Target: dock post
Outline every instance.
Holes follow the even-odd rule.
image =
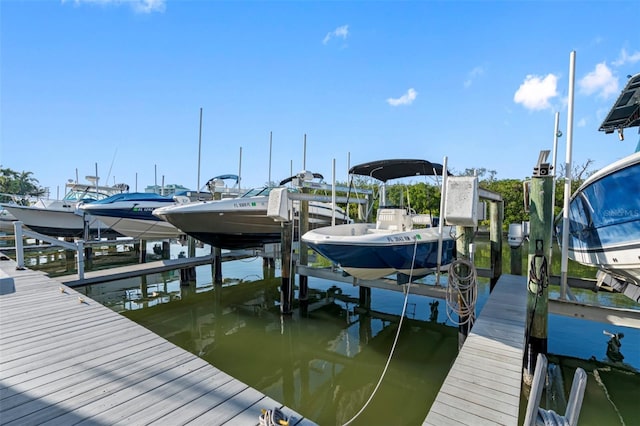
[[[301,238],[309,229],[309,201],[305,200],[300,200],[299,231],[299,265],[308,266],[308,248],[307,244],[303,242]],[[299,290],[298,299],[301,303],[308,304],[308,276],[300,274],[299,277]],[[308,193],[307,189],[302,188],[301,193]]]
[[[14,233],[16,252],[16,261],[17,263],[16,270],[25,270],[24,253],[24,248],[23,235],[22,228],[23,222],[19,221],[14,221]]]
[[[491,252],[491,266],[490,291],[492,291],[502,273],[502,229],[503,221],[504,201],[490,201],[490,230]]]
[[[548,323],[548,294],[549,272],[550,266],[548,256],[552,238],[550,225],[553,219],[552,195],[553,191],[553,176],[549,175],[548,164],[543,162],[546,157],[541,154],[538,164],[534,170],[534,174],[530,182],[530,230],[528,259],[527,308],[527,319],[525,357],[525,370],[524,379],[525,383],[530,384],[535,370],[535,365],[538,354],[547,354]]]
[[[191,258],[195,257],[196,255],[196,241],[194,237],[189,236],[187,242],[188,240],[188,257]]]
[[[85,246],[84,249],[84,267],[89,270],[92,269],[93,265],[93,251],[91,246]],[[80,255],[79,251],[77,255]]]
[[[73,270],[76,266],[75,255],[76,257],[76,251],[68,248],[66,248],[65,251],[66,271],[69,272]],[[64,241],[67,242],[73,243],[74,241],[73,237],[64,237]]]
[[[288,315],[292,315],[293,286],[291,270],[291,259],[292,229],[292,222],[281,222],[281,304],[280,308],[281,314]]]
[[[213,256],[213,280],[214,284],[222,284],[223,280],[222,279],[222,258],[221,249],[218,247],[213,247],[213,245],[211,249]]]
[[[510,256],[510,273],[513,275],[522,275],[522,246],[520,245],[516,247],[511,247]]]
[[[456,226],[456,233],[458,237],[456,243],[457,259],[464,259],[472,261],[471,257],[470,244],[473,244],[474,227]],[[475,313],[471,312],[471,316],[459,312],[458,340],[460,349],[464,343],[473,323]],[[470,290],[462,291],[458,301],[458,305],[461,309],[470,305]],[[469,276],[471,272],[465,264],[459,264],[458,276],[465,277]]]
[[[146,263],[147,249],[147,241],[142,239],[140,239],[139,244],[139,249],[140,247],[139,254],[139,263]]]

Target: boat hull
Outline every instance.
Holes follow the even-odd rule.
[[[5,205],[4,208],[30,229],[36,232],[55,237],[63,237],[84,238],[84,231],[85,219],[84,215],[79,213],[72,207],[65,209],[60,209],[50,208],[46,209],[32,206],[9,206]],[[121,236],[117,232],[109,228],[105,223],[94,217],[87,215],[90,236],[107,236],[112,235]]]
[[[212,246],[225,249],[243,249],[260,247],[265,244],[281,242],[282,224],[274,219],[267,216],[268,196],[262,197],[240,198],[192,203],[163,208],[155,210],[153,214],[167,221],[186,234]],[[309,228],[313,228],[330,225],[331,221],[331,209],[325,209],[325,204],[316,204],[310,203],[309,212]],[[336,223],[343,223],[348,219],[342,215],[336,218]]]
[[[385,232],[376,230],[376,224],[347,224],[321,228],[307,233],[301,238],[309,247],[340,266],[344,271],[357,278],[366,280],[377,279],[396,273],[409,275],[415,278],[427,275],[435,271],[438,266],[438,228],[415,229],[411,231],[399,232]],[[455,244],[450,227],[445,228],[442,247],[441,267],[452,262]]]
[[[82,210],[97,218],[115,231],[127,237],[143,239],[147,240],[176,238],[184,233],[171,224],[153,215],[153,211],[158,208],[165,206],[172,206],[176,203],[171,199],[164,199],[160,201],[155,200],[151,201],[140,200],[126,201],[117,201],[108,203],[100,202],[86,204],[79,206]]]
[[[177,238],[184,233],[171,224],[165,221],[156,219],[140,219],[121,217],[99,216],[95,216],[108,226],[113,230],[124,236],[136,239],[153,240],[159,240]]]
[[[626,281],[640,285],[640,198],[638,194],[640,187],[640,153],[636,153],[607,167],[591,177],[578,189],[570,201],[569,218],[569,232],[567,252],[569,258],[584,265],[596,267]]]

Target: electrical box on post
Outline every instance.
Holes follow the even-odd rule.
[[[275,188],[270,191],[267,209],[267,216],[274,219],[276,221],[285,222],[290,221],[289,208],[289,201],[287,188],[284,187],[280,188]]]
[[[463,176],[461,177],[448,177],[447,182],[445,206],[444,217],[447,225],[474,227],[477,226],[479,197],[478,192],[478,181],[477,177],[471,177]]]

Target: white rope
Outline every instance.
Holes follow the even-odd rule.
[[[283,412],[277,407],[273,409],[263,409],[262,413],[259,417],[259,426],[285,426],[289,425],[289,418],[282,413]]]
[[[477,298],[477,272],[473,263],[465,259],[457,259],[450,264],[448,271],[449,275],[448,282],[446,289],[447,317],[455,325],[473,324],[475,309]],[[460,276],[457,271],[458,266],[465,266],[469,272],[466,276]],[[452,319],[452,313],[457,313],[459,318],[463,318],[463,321]]]
[[[386,374],[397,344],[405,315],[412,278],[413,270],[413,266],[415,262],[418,240],[416,237],[414,245],[414,248],[411,271],[410,271],[408,283],[406,287],[405,297],[402,311],[398,325],[398,328],[389,355],[382,373],[375,387],[370,396],[361,409],[349,420],[342,426],[346,426],[350,424],[358,417],[362,414],[374,397],[380,386]]]

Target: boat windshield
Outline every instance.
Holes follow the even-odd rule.
[[[90,201],[101,200],[106,198],[110,195],[98,192],[92,191],[71,190],[64,196],[63,200],[70,201]]]
[[[269,195],[270,191],[274,188],[270,187],[263,187],[259,188],[254,188],[250,190],[243,194],[240,198],[245,198],[249,197],[260,196]]]
[[[593,183],[583,190],[583,199],[588,201],[587,205],[576,205],[577,210],[583,209],[586,211],[576,211],[576,216],[585,216],[589,218],[588,222],[584,225],[598,227],[640,220],[640,199],[632,188],[640,188],[640,173],[638,173],[638,166],[631,166],[605,177]]]

